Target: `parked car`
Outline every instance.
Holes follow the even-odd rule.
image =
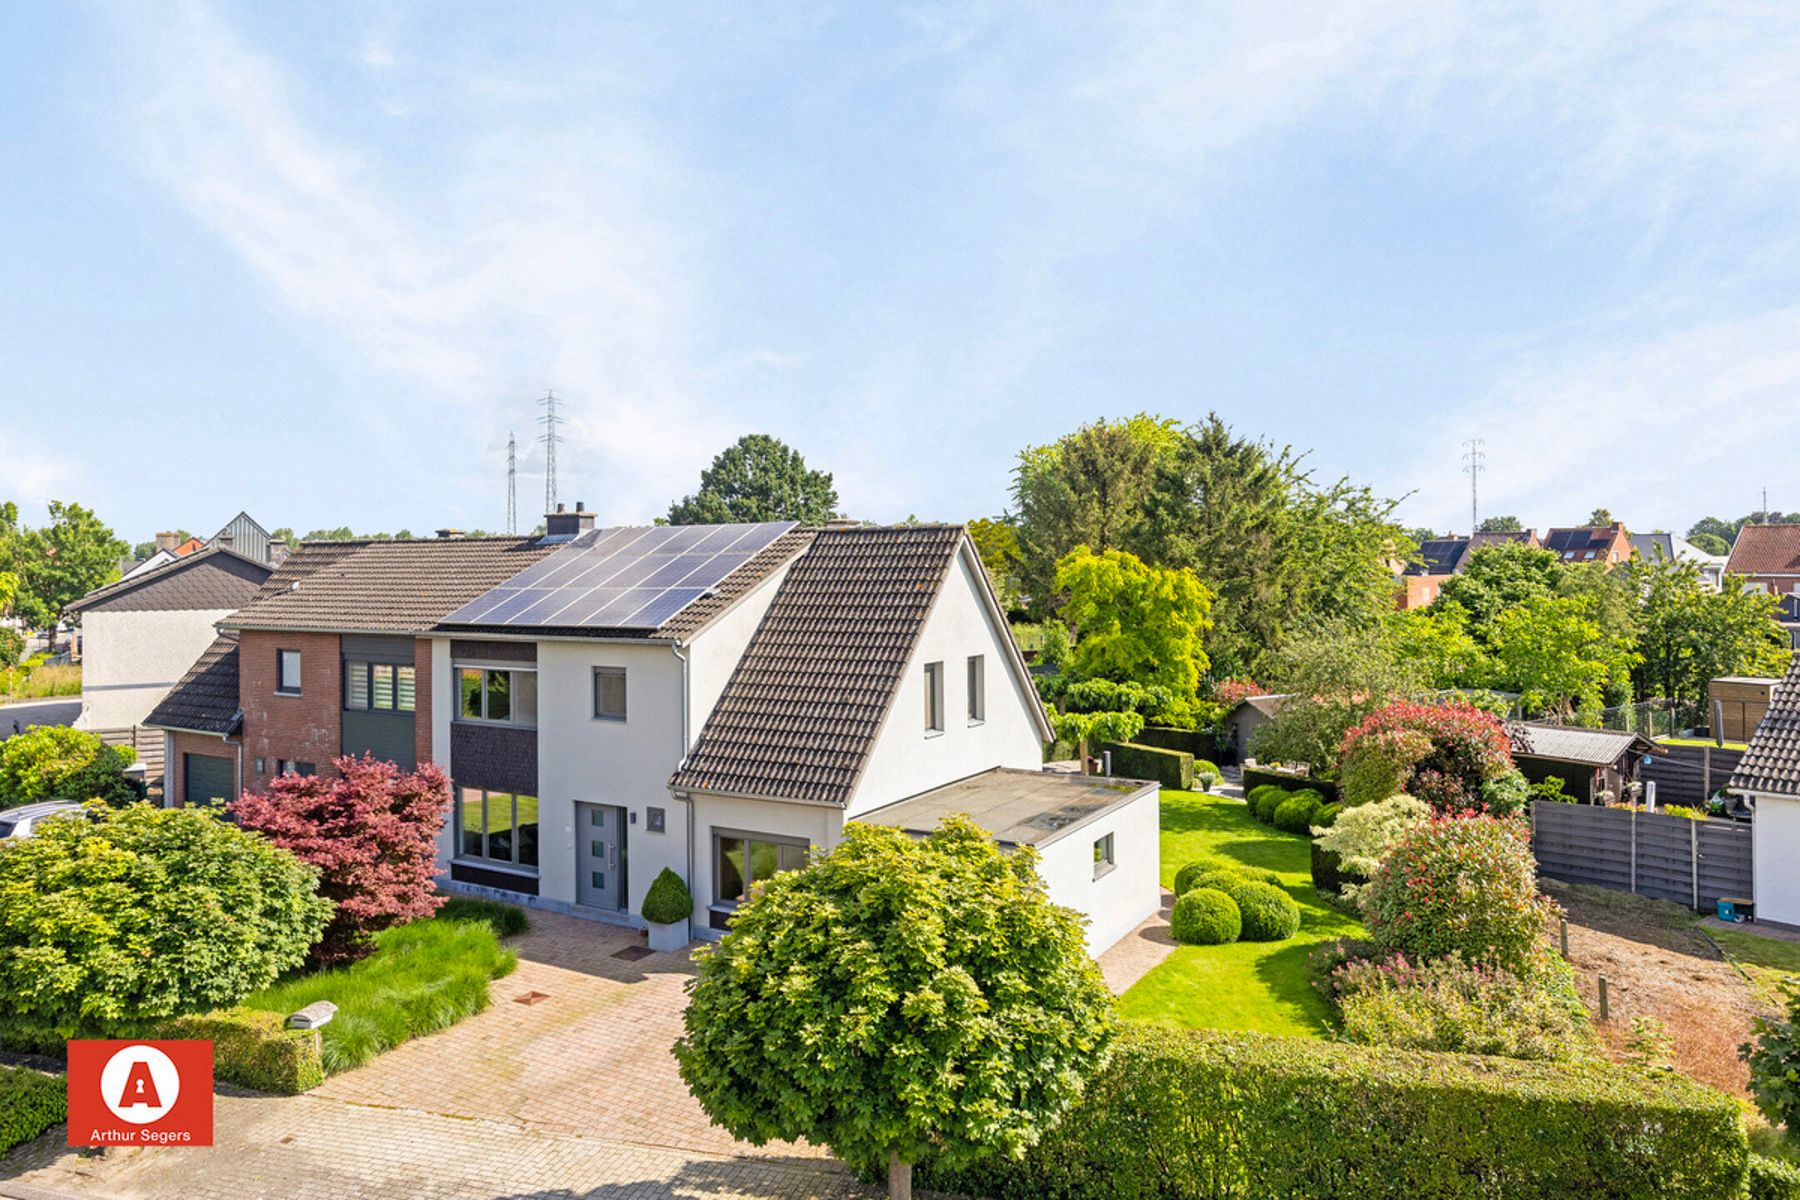
[[[63,813],[83,811],[83,806],[78,802],[63,800],[54,800],[33,803],[0,812],[0,840],[29,837],[36,825],[49,817]]]

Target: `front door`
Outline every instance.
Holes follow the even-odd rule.
[[[618,910],[624,907],[626,862],[622,809],[616,806],[596,804],[577,804],[577,900],[581,905]]]

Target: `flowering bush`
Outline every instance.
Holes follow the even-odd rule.
[[[1415,959],[1435,959],[1456,953],[1470,962],[1525,971],[1557,906],[1539,893],[1528,831],[1521,823],[1482,815],[1454,817],[1440,815],[1405,832],[1383,859],[1360,898],[1370,936],[1382,950],[1402,952]],[[1339,817],[1339,830],[1350,814]]]
[[[1383,729],[1357,740],[1340,759],[1341,790],[1345,803],[1354,806],[1377,802],[1404,792],[1417,764],[1432,750],[1431,740],[1423,731],[1410,729]]]
[[[1213,700],[1228,709],[1252,696],[1265,694],[1263,689],[1253,680],[1248,678],[1235,678],[1222,681],[1215,685],[1213,692]]]
[[[1353,773],[1364,777],[1357,791],[1363,801],[1383,798],[1366,792],[1379,787],[1420,744],[1406,734],[1422,734],[1430,744],[1410,765],[1410,772],[1395,789],[1424,800],[1440,813],[1483,809],[1483,784],[1513,769],[1509,741],[1499,717],[1462,702],[1443,705],[1396,701],[1373,713],[1346,734],[1340,748],[1340,769],[1347,780]]]
[[[1396,795],[1379,802],[1342,809],[1329,827],[1319,826],[1318,844],[1321,849],[1338,856],[1340,872],[1364,880],[1372,876],[1391,848],[1411,829],[1429,819],[1432,810],[1424,802],[1405,795]],[[1347,885],[1345,894],[1353,894],[1353,889]]]
[[[1456,954],[1423,963],[1398,952],[1384,958],[1352,958],[1332,971],[1325,989],[1336,1005],[1345,1040],[1393,1048],[1473,1053],[1532,1060],[1567,1061],[1592,1053],[1593,1033],[1565,962],[1545,953],[1530,977],[1499,967],[1467,962]]]
[[[275,780],[266,795],[246,794],[231,803],[227,810],[240,827],[265,834],[272,844],[287,849],[320,871],[319,893],[337,906],[313,957],[323,964],[362,958],[373,949],[372,933],[435,913],[442,900],[434,890],[436,842],[450,805],[448,778],[432,763],[410,773],[366,755],[361,758],[346,756],[335,761],[338,777],[284,776]]]

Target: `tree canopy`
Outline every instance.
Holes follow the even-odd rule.
[[[683,1079],[712,1120],[751,1144],[806,1138],[862,1170],[929,1160],[955,1166],[992,1153],[1020,1156],[1081,1097],[1086,1076],[1105,1062],[1113,1030],[1112,997],[1085,948],[1081,917],[1049,902],[1030,848],[1006,853],[967,818],[953,817],[924,839],[887,827],[851,822],[837,848],[802,870],[777,873],[736,915],[722,942],[696,952],[699,967],[675,1052]]]
[[[711,466],[702,472],[700,489],[671,505],[667,519],[670,524],[681,525],[790,520],[815,526],[834,517],[839,500],[830,473],[809,469],[800,453],[772,436],[752,433],[743,437],[715,457]]]
[[[73,502],[51,501],[48,506],[50,524],[38,529],[27,529],[20,524],[16,504],[0,505],[0,570],[16,577],[13,611],[31,627],[50,628],[59,623],[67,606],[89,592],[119,578],[119,563],[131,548],[90,510]]]
[[[1523,526],[1518,517],[1511,515],[1498,515],[1484,518],[1478,526],[1478,532],[1523,532]]]
[[[1633,671],[1637,694],[1704,703],[1710,680],[1722,675],[1739,674],[1778,676],[1784,672],[1790,652],[1780,626],[1771,617],[1778,603],[1776,596],[1728,587],[1718,591],[1707,586],[1695,565],[1687,562],[1645,564],[1633,563],[1625,574],[1643,601],[1637,644],[1639,663]]]
[[[1114,549],[1097,553],[1080,545],[1058,564],[1055,581],[1058,592],[1067,596],[1062,615],[1077,631],[1072,668],[1077,676],[1164,687],[1177,697],[1193,697],[1209,664],[1201,639],[1211,623],[1212,594],[1191,570],[1151,567],[1134,555]]]

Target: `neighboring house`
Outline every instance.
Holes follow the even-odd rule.
[[[1769,708],[1732,776],[1731,790],[1749,798],[1755,808],[1753,850],[1756,906],[1759,918],[1800,925],[1800,873],[1794,866],[1800,859],[1800,657],[1796,657],[1771,697]]]
[[[143,723],[165,732],[165,804],[171,806],[217,806],[237,796],[242,775],[242,712],[239,701],[238,634],[226,633],[219,635]]]
[[[916,828],[947,811],[969,811],[1002,842],[1038,844],[1051,896],[1090,915],[1096,952],[1157,909],[1157,789],[1042,773],[1043,708],[966,533],[956,526],[798,528],[790,524],[595,529],[589,512],[551,513],[544,537],[303,544],[252,599],[220,624],[238,643],[215,643],[212,674],[200,663],[160,716],[175,761],[195,754],[209,795],[228,758],[237,760],[233,787],[255,790],[282,771],[327,771],[338,754],[369,752],[405,765],[434,760],[452,777],[456,803],[440,849],[448,888],[635,925],[645,890],[665,866],[686,879],[697,900],[696,931],[713,936],[764,877],[836,845],[845,821],[858,818]],[[238,676],[236,711],[197,693],[220,685],[230,661]]]
[[[1221,761],[1226,764],[1240,762],[1253,751],[1253,745],[1255,734],[1275,716],[1290,697],[1288,694],[1267,694],[1247,697],[1236,704],[1219,721],[1219,748]]]
[[[1444,582],[1466,569],[1471,554],[1486,547],[1506,543],[1519,543],[1534,547],[1540,545],[1533,530],[1516,531],[1486,531],[1467,536],[1449,534],[1421,542],[1417,560],[1407,565],[1401,573],[1398,607],[1404,610],[1426,607],[1435,600]]]
[[[1714,591],[1719,590],[1728,562],[1728,556],[1707,554],[1680,536],[1664,532],[1647,534],[1631,535],[1630,540],[1635,556],[1644,562],[1693,563],[1702,578]]]
[[[1596,562],[1610,566],[1630,561],[1633,550],[1631,539],[1621,521],[1605,526],[1548,529],[1541,545],[1555,553],[1564,563],[1585,563]]]
[[[1529,782],[1537,783],[1553,776],[1562,779],[1565,793],[1578,802],[1595,803],[1632,799],[1628,789],[1638,783],[1643,756],[1667,754],[1667,750],[1637,733],[1509,721],[1506,727],[1515,764]]]
[[[91,592],[70,606],[69,613],[80,617],[82,632],[82,710],[75,725],[89,730],[118,730],[140,725],[214,639],[216,623],[249,601],[271,574],[269,565],[216,544]]]
[[[1800,524],[1760,525],[1745,524],[1738,532],[1726,568],[1727,573],[1736,577],[1744,590],[1786,595],[1800,595]]]

